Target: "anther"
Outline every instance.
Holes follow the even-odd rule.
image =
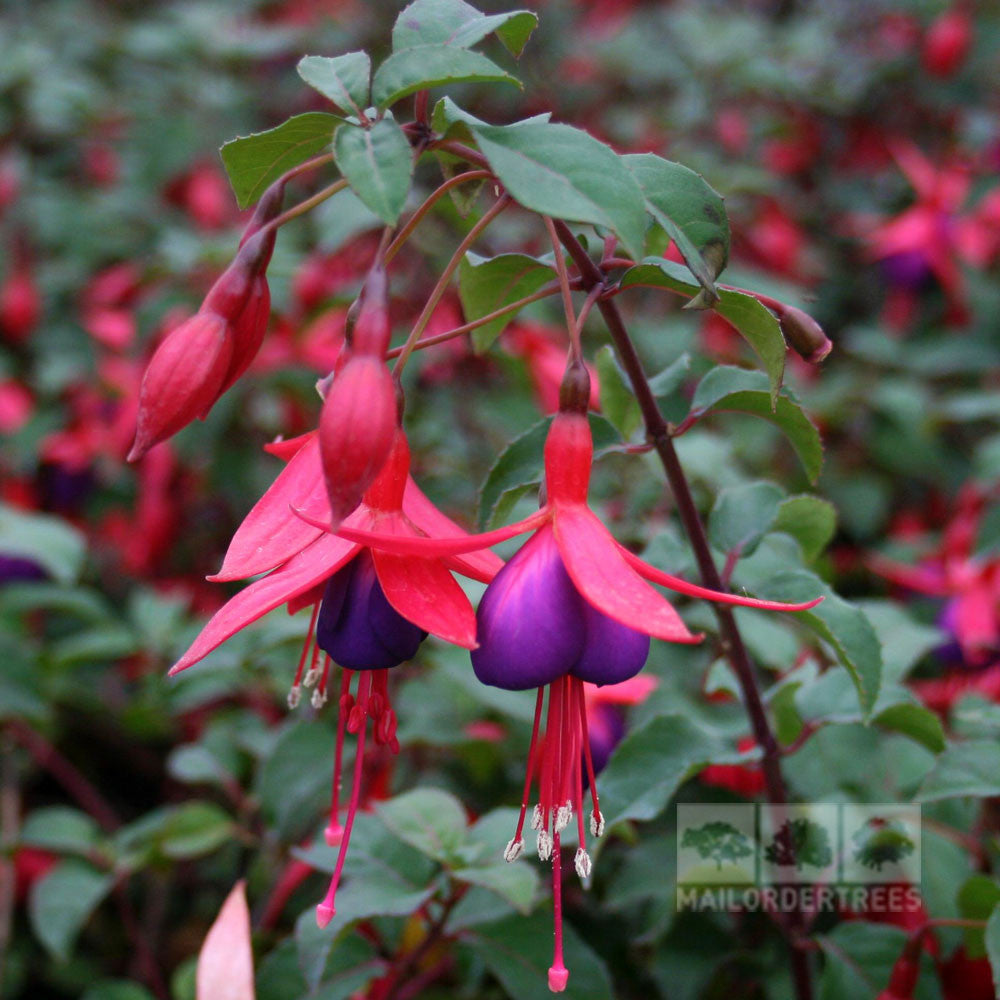
[[[307,671],[303,680],[303,685],[307,688],[313,687],[318,681],[320,676],[320,672],[319,668],[315,666],[311,666],[308,671]]]
[[[580,879],[585,880],[590,876],[592,869],[592,861],[587,851],[583,848],[579,847],[576,852],[574,859],[575,869]]]
[[[522,854],[524,846],[524,842],[522,838],[511,839],[508,843],[503,853],[504,860],[509,863],[516,861]]]
[[[311,698],[312,707],[317,710],[321,709],[324,706],[328,699],[326,691],[322,688],[318,688],[313,691]]]
[[[605,829],[605,822],[604,817],[600,813],[592,812],[590,819],[590,831],[593,836],[598,837],[602,835]]]
[[[536,804],[533,811],[531,823],[531,828],[534,830],[539,830],[543,824],[543,816],[541,808],[539,804]]]
[[[549,860],[552,856],[553,840],[546,829],[540,829],[537,835],[537,850],[540,860],[545,861]]]
[[[301,699],[301,689],[299,685],[295,684],[290,689],[287,696],[287,702],[289,710],[293,710],[298,707]]]
[[[556,832],[561,832],[570,822],[572,815],[571,805],[569,803],[559,807],[556,813],[554,827]]]

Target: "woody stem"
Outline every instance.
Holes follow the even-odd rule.
[[[716,590],[724,588],[714,562],[702,520],[696,506],[666,423],[660,411],[642,364],[615,303],[602,298],[598,304],[620,359],[629,377],[644,421],[647,437],[659,456],[676,503],[680,517],[695,556],[704,586]],[[737,676],[755,740],[762,750],[766,794],[770,804],[781,805],[789,800],[780,765],[780,750],[765,709],[756,673],[730,607],[712,603],[722,638],[722,649]],[[787,929],[792,945],[791,956],[793,977],[798,1000],[812,1000],[812,985],[807,955],[798,944],[805,934],[805,921],[801,909],[797,907],[787,915]],[[604,283],[603,274],[565,224],[556,220],[555,226],[560,239],[574,261],[588,290]]]

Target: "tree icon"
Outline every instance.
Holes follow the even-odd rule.
[[[774,835],[764,852],[766,860],[773,865],[783,867],[793,866],[800,871],[805,864],[817,868],[826,868],[832,861],[833,857],[827,830],[822,825],[805,817],[786,820]]]
[[[721,870],[724,862],[737,863],[740,859],[753,855],[753,848],[749,838],[734,826],[723,821],[710,821],[697,828],[685,830],[681,843],[681,847],[695,849],[701,858],[715,860],[717,870]]]
[[[871,817],[852,835],[852,841],[855,845],[853,855],[855,861],[866,867],[880,872],[884,864],[897,864],[915,851],[915,843],[900,820]]]

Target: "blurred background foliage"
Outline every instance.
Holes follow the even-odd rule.
[[[543,995],[550,926],[536,865],[497,865],[523,775],[532,699],[477,686],[464,653],[432,641],[395,677],[402,755],[374,760],[367,797],[400,805],[360,817],[338,925],[321,934],[311,916],[333,856],[314,842],[330,790],[333,715],[283,707],[306,621],[276,613],[173,682],[164,673],[226,592],[202,579],[217,568],[233,530],[279,468],[260,445],[310,429],[318,411],[313,382],[330,368],[372,244],[373,216],[346,194],[281,232],[270,273],[274,310],[266,350],[207,420],[127,467],[143,361],[162,332],[190,312],[234,250],[241,221],[216,152],[220,143],[323,105],[293,72],[299,56],[366,48],[381,57],[400,3],[329,0],[132,3],[8,0],[0,14],[0,709],[3,721],[0,814],[4,877],[0,903],[1,995],[119,1000],[194,996],[194,955],[233,882],[248,878],[261,998]],[[991,3],[557,0],[528,4],[542,19],[519,64],[525,91],[453,88],[456,101],[494,123],[548,110],[626,151],[654,151],[698,170],[727,200],[734,246],[723,280],[804,307],[823,324],[835,348],[821,368],[791,360],[786,382],[824,434],[824,470],[815,488],[770,424],[725,414],[698,424],[678,445],[722,558],[768,479],[771,503],[812,489],[836,508],[836,535],[807,552],[762,513],[759,533],[742,538],[735,582],[762,580],[774,567],[807,566],[864,610],[882,644],[885,717],[868,727],[828,647],[793,624],[741,613],[751,651],[765,671],[793,794],[806,800],[927,801],[923,901],[931,918],[988,913],[995,901],[998,770],[1000,531],[995,488],[1000,475],[1000,119],[1000,11]],[[734,802],[761,792],[744,714],[716,649],[654,646],[648,669],[659,686],[627,715],[632,734],[608,767],[607,794],[624,823],[602,850],[590,893],[568,888],[571,996],[788,997],[784,953],[764,916],[675,915],[673,797]],[[487,356],[455,344],[424,352],[409,372],[407,423],[417,479],[438,505],[469,526],[496,455],[536,423],[552,392],[551,344],[560,345],[556,305],[532,306]],[[683,414],[694,383],[715,363],[753,363],[726,323],[643,290],[622,301],[649,370],[682,372],[665,404]],[[694,570],[654,463],[615,452],[597,464],[592,495],[618,536],[677,574]],[[889,917],[822,914],[817,924],[823,996],[876,996],[905,937]],[[442,202],[393,276],[396,332],[406,330],[468,221]],[[922,997],[993,996],[979,943],[943,930]],[[455,856],[434,857],[405,830],[403,795],[422,795],[459,840]],[[486,249],[545,252],[540,234],[513,212],[490,229]],[[614,394],[613,363],[602,358],[602,408],[621,431],[639,427]],[[663,761],[642,802],[629,798],[637,760],[652,745]],[[439,330],[462,322],[457,297],[442,304]],[[592,357],[606,341],[595,319],[585,330]],[[688,607],[687,621],[711,630],[704,608]],[[904,578],[904,563],[934,578]]]

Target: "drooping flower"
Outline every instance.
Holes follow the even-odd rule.
[[[786,605],[711,591],[657,570],[618,544],[587,505],[593,447],[586,409],[591,389],[584,365],[570,362],[561,392],[561,407],[551,426],[545,448],[546,503],[538,513],[505,529],[461,539],[423,539],[386,530],[360,530],[344,522],[338,535],[400,556],[454,553],[534,530],[534,534],[490,583],[477,611],[479,645],[472,653],[473,668],[482,682],[509,690],[538,690],[525,785],[516,832],[504,851],[506,861],[515,861],[523,851],[523,832],[533,777],[537,776],[538,798],[532,817],[540,859],[552,861],[555,922],[555,950],[548,983],[553,992],[565,989],[569,974],[562,957],[561,834],[575,815],[580,843],[573,863],[582,880],[589,876],[592,862],[586,849],[583,816],[583,772],[587,773],[592,799],[590,830],[595,837],[603,832],[584,702],[583,683],[618,684],[638,674],[646,660],[651,636],[674,642],[697,643],[702,637],[691,633],[671,604],[644,581],[643,576],[685,594],[723,602],[780,610],[803,610],[818,603]],[[548,695],[544,735],[540,729],[547,687]],[[310,523],[322,527],[323,521],[309,516]]]
[[[982,666],[1000,655],[1000,558],[975,555],[976,540],[991,494],[974,484],[968,484],[959,495],[954,515],[944,531],[939,545],[928,552],[917,566],[909,566],[877,554],[866,560],[873,570],[893,582],[916,592],[947,599],[941,623],[955,637],[965,661],[969,666]]]
[[[270,295],[265,273],[275,244],[275,231],[264,227],[278,214],[283,197],[283,181],[278,181],[264,193],[244,234],[234,260],[213,285],[196,314],[170,332],[158,346],[149,363],[140,388],[135,440],[128,457],[129,461],[139,460],[151,447],[168,438],[194,420],[204,418],[218,399],[245,371],[262,344],[270,309]]]
[[[335,896],[359,803],[368,720],[376,743],[398,751],[386,671],[412,657],[428,632],[468,649],[475,646],[475,616],[469,600],[451,574],[452,570],[488,583],[503,563],[493,553],[476,551],[444,557],[398,556],[326,533],[291,514],[291,506],[302,507],[329,521],[331,514],[320,458],[319,436],[314,432],[275,448],[289,463],[237,530],[216,580],[230,580],[267,572],[221,607],[170,672],[177,673],[196,663],[233,634],[285,603],[291,612],[312,606],[310,624],[289,697],[291,708],[298,704],[302,687],[315,687],[311,702],[319,708],[327,699],[332,662],[342,667],[338,701],[338,729],[331,811],[325,838],[341,848],[329,891],[317,910],[317,921],[324,927],[335,914]],[[432,506],[409,477],[409,449],[403,432],[397,429],[391,455],[359,506],[344,522],[365,529],[378,527],[414,535],[463,536],[462,530]],[[356,733],[358,744],[346,823],[339,821],[343,745],[346,732]]]
[[[354,510],[388,458],[395,436],[399,408],[396,386],[384,362],[391,332],[388,308],[388,284],[385,269],[378,264],[369,271],[359,302],[357,316],[348,339],[346,358],[327,391],[320,420],[319,435],[320,449],[333,526],[338,524]]]

